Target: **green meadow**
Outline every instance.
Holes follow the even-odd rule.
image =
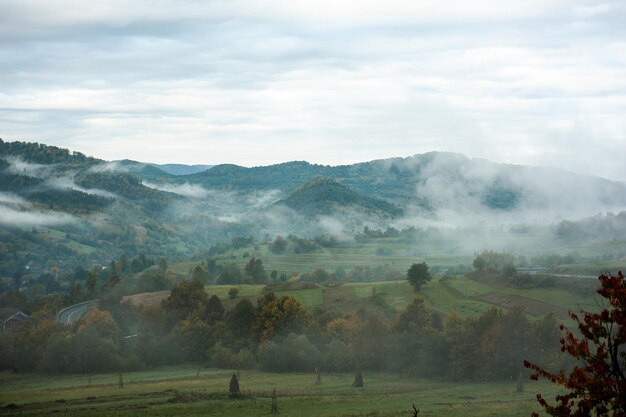
[[[522,392],[517,392],[515,380],[496,383],[446,383],[412,379],[384,373],[364,374],[364,388],[351,388],[353,374],[322,374],[322,385],[315,385],[315,373],[297,373],[281,374],[246,371],[240,373],[241,398],[229,398],[228,388],[232,370],[200,369],[188,366],[179,366],[122,374],[124,387],[119,389],[119,374],[53,376],[49,375],[18,375],[7,372],[0,373],[0,415],[115,416],[119,417],[152,416],[270,416],[272,390],[276,389],[280,416],[410,416],[413,404],[420,409],[420,416],[454,417],[523,416],[540,410],[534,396],[539,391],[552,398],[557,392],[553,386],[545,383],[526,383]]]

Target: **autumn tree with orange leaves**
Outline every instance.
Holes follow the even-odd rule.
[[[603,298],[604,303],[602,310],[596,313],[582,312],[578,315],[570,312],[570,316],[577,324],[581,338],[561,325],[564,336],[561,340],[561,349],[579,361],[570,373],[563,372],[553,373],[525,360],[524,366],[534,371],[531,379],[536,380],[542,377],[565,388],[567,392],[556,397],[556,404],[549,404],[539,393],[536,398],[549,415],[563,417],[603,416],[614,417],[626,417],[626,282],[621,271],[616,275],[599,275],[600,287],[597,291]]]

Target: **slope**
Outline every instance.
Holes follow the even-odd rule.
[[[312,215],[329,215],[339,211],[355,211],[366,214],[387,217],[394,217],[402,214],[402,210],[392,204],[385,201],[366,197],[342,185],[333,179],[321,176],[317,176],[308,182],[296,188],[284,199],[276,203],[284,205],[302,213]]]

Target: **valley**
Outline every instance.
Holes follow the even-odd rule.
[[[544,382],[530,382],[524,359],[557,369],[571,368],[572,362],[559,351],[560,325],[575,329],[577,324],[570,312],[599,311],[598,274],[626,270],[626,184],[540,168],[497,164],[448,153],[433,153],[336,167],[294,162],[263,167],[158,165],[129,161],[103,161],[64,149],[31,143],[0,142],[0,307],[5,315],[22,313],[15,329],[0,332],[0,414],[15,415],[201,415],[267,414],[273,388],[278,389],[281,415],[384,416],[408,415],[416,403],[425,415],[511,416],[538,410],[536,390],[551,396],[560,391]],[[241,372],[241,397],[228,397],[228,380],[234,371]],[[349,383],[362,371],[366,387],[353,389]],[[547,173],[560,179],[557,188],[541,183]],[[321,370],[324,385],[314,385],[315,370]]]

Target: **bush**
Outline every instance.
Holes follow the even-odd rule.
[[[261,369],[268,371],[279,372],[304,371],[312,371],[319,364],[321,355],[319,351],[309,340],[306,335],[296,335],[292,333],[285,338],[267,342],[259,348],[258,359]]]
[[[210,358],[209,365],[213,367],[228,369],[252,369],[256,367],[256,362],[253,354],[249,350],[245,349],[240,350],[238,353],[234,353],[232,350],[218,342],[215,345],[212,350],[212,354]]]
[[[350,358],[350,352],[348,347],[344,342],[337,340],[332,340],[326,347],[323,357],[324,370],[339,372],[345,372],[353,369],[353,364]]]

